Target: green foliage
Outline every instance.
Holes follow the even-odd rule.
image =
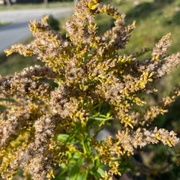
[[[168,4],[166,3],[157,5],[155,2],[149,1],[148,4],[145,0],[143,1],[139,1],[142,2],[138,5],[134,6],[132,1],[128,1],[124,3],[118,7],[120,11],[125,13],[127,14],[126,18],[126,22],[130,23],[134,20],[135,20],[138,28],[133,31],[132,34],[131,40],[127,45],[123,53],[133,53],[139,50],[140,48],[151,47],[165,34],[169,32],[173,33],[172,34],[172,46],[169,48],[168,53],[173,53],[179,51],[179,48],[180,44],[177,37],[179,37],[180,36],[180,32],[178,30],[179,27],[177,23],[177,18],[175,21],[176,14],[178,14],[179,5],[177,0],[172,3]],[[142,8],[145,3],[145,1],[148,5],[147,9],[143,8]],[[142,9],[138,11],[139,10],[141,6]],[[148,10],[151,9],[151,11]]]
[[[58,20],[56,19],[51,15],[49,16],[48,17],[47,22],[51,28],[57,31],[61,30],[60,29],[60,24]]]
[[[0,22],[0,26],[4,26],[10,24],[10,22]]]
[[[177,11],[174,15],[172,21],[178,25],[180,25],[180,11]]]
[[[63,179],[67,177],[71,180],[90,179],[110,179],[115,175],[120,175],[133,166],[129,158],[138,150],[150,144],[156,144],[160,142],[170,147],[175,146],[179,140],[174,132],[161,128],[154,127],[152,123],[159,114],[165,114],[169,105],[180,95],[179,87],[175,87],[169,94],[162,96],[156,104],[150,104],[144,96],[155,96],[158,90],[157,85],[163,77],[171,72],[180,62],[180,53],[169,55],[166,52],[171,43],[170,34],[163,36],[154,48],[141,49],[138,53],[122,54],[122,49],[124,49],[132,31],[135,27],[135,22],[130,25],[125,24],[124,14],[119,13],[113,6],[101,4],[99,0],[82,0],[77,6],[71,20],[67,21],[66,26],[67,39],[63,39],[60,34],[49,26],[46,17],[39,21],[30,22],[30,28],[35,38],[32,42],[26,45],[19,44],[6,51],[8,55],[17,52],[24,56],[35,56],[44,64],[28,67],[12,76],[0,77],[0,103],[4,107],[0,112],[0,173],[3,178],[10,179],[15,175],[19,168],[23,169],[25,176],[36,180],[53,179]],[[102,35],[98,35],[98,28],[94,17],[100,14],[107,14],[113,18],[114,25]],[[104,140],[97,140],[99,132],[107,126],[114,126],[118,127],[114,136],[109,136]],[[148,58],[141,58],[146,53],[150,54]]]

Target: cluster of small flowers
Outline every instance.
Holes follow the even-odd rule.
[[[77,5],[72,19],[66,23],[67,39],[63,40],[60,34],[50,29],[44,17],[41,21],[34,21],[30,23],[30,28],[35,38],[30,44],[26,45],[19,44],[6,51],[9,56],[12,52],[17,52],[25,56],[37,55],[37,58],[44,63],[44,66],[37,66],[26,68],[21,72],[9,77],[0,77],[0,103],[4,106],[4,110],[0,112],[0,175],[6,179],[13,176],[19,167],[23,169],[26,175],[31,177],[36,180],[52,179],[53,172],[61,162],[61,155],[66,153],[69,150],[63,142],[58,144],[55,137],[59,134],[68,134],[72,132],[77,122],[83,127],[87,127],[94,114],[105,112],[104,117],[108,114],[111,120],[118,120],[121,128],[114,138],[109,137],[104,141],[98,142],[94,136],[89,137],[92,148],[98,153],[100,162],[109,166],[109,170],[105,171],[107,176],[112,177],[112,174],[119,174],[118,165],[122,162],[114,160],[118,157],[126,155],[132,155],[137,147],[143,147],[150,144],[161,142],[166,145],[173,146],[178,142],[178,139],[173,131],[169,132],[164,129],[160,129],[148,130],[148,127],[158,114],[164,114],[168,105],[174,101],[176,97],[180,95],[178,88],[170,95],[162,100],[159,104],[149,107],[144,111],[139,111],[134,109],[135,106],[141,107],[147,104],[140,95],[142,93],[151,93],[157,91],[154,84],[163,76],[168,73],[180,63],[180,54],[166,55],[166,51],[170,43],[170,34],[163,37],[153,50],[147,49],[136,55],[119,55],[119,50],[124,48],[129,39],[131,31],[135,28],[135,23],[126,26],[124,20],[125,16],[109,5],[103,5],[97,0],[81,0]],[[97,26],[95,20],[95,15],[105,13],[111,16],[115,19],[114,27],[101,36],[97,36]],[[149,59],[139,61],[138,57],[148,51],[153,52]],[[81,143],[77,144],[70,144],[72,148],[82,150]],[[101,128],[101,124],[94,123],[97,127],[90,127],[96,129]],[[108,111],[103,109],[103,104],[108,104]]]

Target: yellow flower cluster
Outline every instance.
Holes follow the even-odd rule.
[[[135,23],[129,25],[125,25],[124,15],[118,12],[118,10],[109,5],[102,5],[100,0],[82,0],[77,4],[73,17],[66,24],[67,39],[63,39],[60,34],[51,29],[48,25],[45,18],[40,21],[32,21],[29,26],[35,38],[33,41],[26,45],[19,44],[6,51],[8,55],[17,52],[25,56],[36,55],[38,59],[44,63],[44,66],[37,66],[26,68],[21,72],[17,73],[13,76],[0,77],[0,103],[3,108],[0,112],[0,175],[5,179],[12,178],[19,168],[23,169],[25,176],[30,177],[35,180],[41,180],[50,179],[58,173],[57,167],[63,168],[67,170],[66,175],[71,175],[71,170],[77,164],[82,174],[89,178],[94,173],[96,178],[103,179],[111,178],[113,174],[121,174],[119,167],[123,161],[123,157],[133,155],[136,148],[141,148],[149,144],[155,144],[160,142],[171,147],[175,145],[179,140],[174,132],[163,129],[152,128],[148,128],[152,121],[160,114],[164,114],[168,105],[174,101],[176,97],[180,95],[178,87],[168,96],[163,98],[160,103],[149,107],[142,94],[156,93],[155,85],[164,75],[170,73],[172,69],[179,65],[180,61],[180,54],[166,55],[166,51],[170,44],[170,34],[163,37],[157,44],[154,49],[146,49],[136,54],[126,55],[120,55],[119,50],[124,48],[129,39],[131,31],[135,28]],[[95,19],[95,15],[105,13],[114,18],[114,27],[106,32],[101,36],[97,36],[97,27]],[[96,137],[98,133],[104,125],[109,125],[115,121],[118,122],[119,128],[116,135],[103,141],[98,141]],[[142,55],[147,51],[151,51],[151,56],[147,59],[139,61],[138,57]],[[105,165],[103,170],[100,165]],[[144,110],[140,110],[142,106]]]

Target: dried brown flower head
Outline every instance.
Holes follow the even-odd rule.
[[[86,177],[93,175],[89,172],[96,174],[96,178],[110,178],[114,174],[120,174],[119,167],[121,164],[121,157],[133,155],[136,148],[160,142],[171,147],[177,143],[178,139],[173,131],[168,131],[164,129],[153,128],[149,129],[149,126],[157,115],[165,113],[168,105],[174,101],[176,97],[180,95],[179,88],[176,88],[168,97],[164,97],[158,104],[149,107],[139,94],[154,93],[155,84],[159,81],[161,77],[168,73],[180,63],[180,54],[166,55],[166,51],[170,44],[170,33],[162,38],[152,51],[152,55],[147,59],[139,61],[138,57],[150,49],[135,55],[120,55],[119,50],[124,48],[129,39],[131,31],[135,28],[135,23],[130,25],[126,25],[124,20],[125,16],[109,5],[101,5],[100,1],[96,0],[82,0],[77,5],[71,20],[66,23],[67,39],[63,39],[60,34],[52,30],[48,25],[45,17],[40,21],[32,21],[29,26],[35,38],[32,42],[27,45],[18,44],[13,46],[10,50],[5,50],[8,55],[14,52],[18,52],[22,55],[27,56],[36,55],[38,59],[44,63],[44,66],[37,66],[26,68],[21,72],[17,73],[13,76],[0,77],[0,102],[5,108],[0,114],[0,174],[4,179],[12,178],[19,168],[23,168],[25,176],[30,176],[35,180],[51,179],[55,175],[58,165],[62,168],[66,166],[70,169],[74,166],[72,158],[79,157],[75,162],[80,163],[79,170],[82,174],[86,172]],[[95,15],[105,13],[115,18],[114,27],[101,36],[97,35],[97,26],[95,20]],[[110,121],[118,120],[120,127],[115,137],[109,137],[104,141],[100,141],[96,140],[96,136],[102,126],[108,124]],[[102,175],[99,170],[101,164],[107,165]],[[138,111],[136,107],[143,107],[143,111]],[[89,133],[91,129],[94,129],[94,134]],[[81,158],[83,162],[79,161]]]

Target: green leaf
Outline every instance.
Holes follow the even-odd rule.
[[[77,179],[75,180],[86,180],[88,175],[88,170],[84,171],[78,174]]]
[[[101,121],[106,121],[111,119],[112,117],[109,116],[109,114],[105,115],[98,113],[96,114],[91,116],[90,119]]]
[[[63,163],[62,165],[61,163],[60,169],[58,174],[56,174],[55,178],[51,179],[54,180],[65,180],[65,179],[67,175],[68,167]]]
[[[97,171],[102,177],[105,173],[105,172],[100,166],[97,170]]]
[[[57,136],[57,140],[61,142],[66,142],[68,140],[69,136],[68,134],[60,134]]]
[[[69,180],[77,180],[79,175],[81,174],[80,171],[80,170],[82,167],[83,161],[84,163],[84,158],[82,157],[80,158],[79,158],[71,169],[69,175]]]

